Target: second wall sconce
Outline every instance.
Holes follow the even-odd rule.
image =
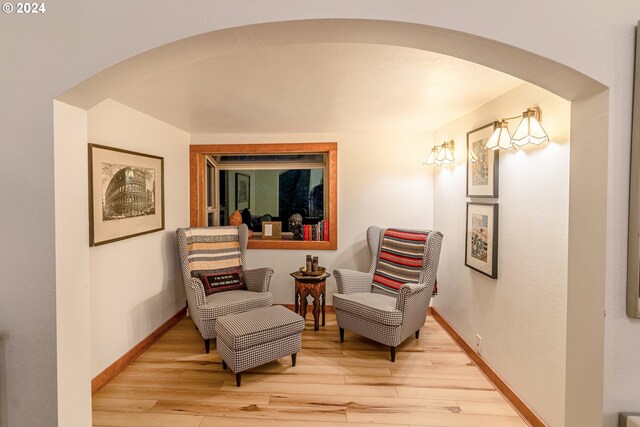
[[[440,145],[434,146],[425,162],[422,164],[429,165],[436,165],[436,166],[452,164],[455,163],[455,157],[454,152],[455,148],[455,144],[453,140],[448,141]]]
[[[537,145],[550,140],[540,123],[542,120],[542,110],[538,107],[533,107],[528,109],[521,115],[502,119],[499,123],[485,146],[486,149],[496,150],[501,149],[510,150],[530,143]],[[508,125],[507,121],[522,118],[513,136],[509,135]]]

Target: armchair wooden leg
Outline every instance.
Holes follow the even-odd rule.
[[[205,349],[205,353],[209,354],[210,350],[210,339],[205,339],[204,342]]]
[[[420,334],[420,329],[418,329],[415,333],[415,338],[418,339]]]
[[[395,346],[391,346],[390,348],[391,362],[395,362],[396,352],[396,348]]]
[[[236,376],[236,383],[237,387],[240,387],[241,385],[241,373],[237,373]]]
[[[291,356],[292,362],[292,366],[295,367],[296,365],[296,359],[297,353],[293,353]]]
[[[227,365],[225,361],[223,359],[222,364],[223,370],[226,370],[227,369]]]
[[[340,341],[343,342],[344,342],[344,330],[343,328],[339,328],[340,334]]]

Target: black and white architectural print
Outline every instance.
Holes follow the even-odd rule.
[[[89,143],[89,170],[90,180],[89,184],[90,246],[100,245],[164,229],[164,216],[163,169],[164,161],[161,157]]]
[[[109,163],[102,163],[102,185],[103,189],[102,200],[102,219],[106,221],[155,214],[155,177],[158,172],[154,169],[120,165]]]

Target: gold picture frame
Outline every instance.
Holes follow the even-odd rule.
[[[262,221],[262,240],[280,240],[282,237],[281,231],[282,229],[282,222],[278,221]]]

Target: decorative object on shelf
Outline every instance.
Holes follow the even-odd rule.
[[[437,165],[435,166],[447,165],[455,163],[455,157],[454,153],[455,149],[455,144],[453,140],[450,140],[445,142],[438,146],[434,146],[431,151],[428,157],[423,164],[426,165]]]
[[[540,123],[542,120],[542,110],[538,107],[530,107],[520,115],[502,119],[487,142],[486,148],[493,150],[501,149],[510,150],[530,143],[536,145],[549,141],[549,137]],[[508,121],[512,120],[522,118],[513,136],[510,135],[508,127]]]
[[[329,241],[330,234],[329,225],[329,220],[322,220],[315,224],[307,224],[303,225],[303,240],[308,241]]]
[[[235,202],[237,210],[242,210],[246,208],[250,208],[250,175],[238,173],[235,176]]]
[[[306,255],[306,259],[305,270],[307,271],[311,271],[312,267],[312,256],[310,255]]]
[[[486,142],[489,138],[498,122],[493,122],[475,129],[467,133],[467,176],[466,197],[476,197],[497,198],[498,194],[499,152],[485,149]]]
[[[473,203],[467,202],[465,254],[465,265],[470,268],[494,279],[497,279],[498,267],[498,203],[485,204],[481,203]]]
[[[164,161],[162,157],[89,143],[89,246],[96,246],[164,229]]]
[[[314,271],[313,269],[310,271],[305,268],[307,267],[300,267],[299,271],[302,275],[315,277],[320,276],[326,273],[326,269],[325,267],[317,266],[317,269]]]
[[[238,226],[243,223],[242,222],[242,216],[240,211],[239,210],[235,210],[231,215],[229,218],[229,224],[234,226]]]
[[[262,221],[262,240],[281,240],[281,233],[282,223],[279,221]]]
[[[303,216],[298,213],[294,213],[289,217],[288,224],[289,230],[293,235],[293,240],[304,240]]]
[[[319,257],[315,256],[312,259],[312,266],[311,270],[314,274],[315,273],[319,271],[318,258]]]

